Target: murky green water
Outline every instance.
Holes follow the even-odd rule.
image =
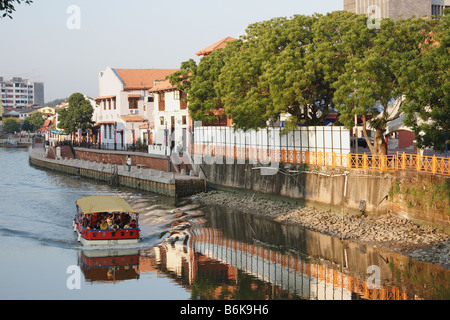
[[[435,265],[418,262],[399,255],[351,243],[344,243],[330,237],[240,214],[223,208],[211,207],[199,207],[193,217],[167,213],[172,209],[189,203],[188,198],[179,202],[153,194],[145,193],[31,167],[28,162],[28,151],[0,148],[0,161],[3,165],[0,175],[0,299],[154,299],[159,300],[220,299],[242,300],[255,299],[311,299],[315,300],[386,299],[392,300],[419,299],[449,299],[449,272]],[[114,195],[125,199],[141,213],[142,244],[132,247],[112,247],[101,250],[84,248],[78,243],[72,228],[72,220],[75,213],[75,201],[80,198],[100,194]]]

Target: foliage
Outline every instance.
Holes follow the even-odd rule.
[[[398,118],[403,110],[406,115],[405,124],[410,125],[416,134],[422,131],[430,132],[417,140],[424,145],[440,147],[434,142],[440,141],[442,147],[443,135],[448,134],[449,118],[449,48],[448,41],[449,27],[448,16],[443,20],[410,19],[402,20],[383,19],[379,28],[368,28],[366,16],[343,11],[336,11],[327,14],[310,16],[296,15],[290,18],[276,18],[249,25],[244,36],[237,40],[229,43],[225,49],[213,51],[209,56],[202,58],[198,65],[192,60],[183,63],[180,71],[171,77],[171,82],[187,92],[191,117],[195,120],[210,121],[221,114],[232,119],[235,128],[248,129],[259,129],[275,123],[283,117],[287,119],[285,131],[289,131],[300,124],[321,125],[331,110],[336,109],[339,114],[339,123],[353,128],[355,115],[362,118],[364,136],[373,154],[386,154],[387,150],[384,137],[388,123]],[[426,45],[429,34],[441,42],[440,46]],[[376,131],[373,145],[367,133],[368,126]],[[417,115],[427,123],[416,124]]]
[[[2,18],[7,17],[11,18],[12,20],[12,14],[15,10],[15,3],[19,4],[23,3],[30,4],[34,1],[32,0],[0,0],[0,12],[3,12],[2,17]]]
[[[37,113],[33,113],[30,117],[27,117],[24,121],[22,125],[22,130],[34,132],[42,127],[45,122],[45,121],[41,112],[35,112]]]
[[[94,123],[91,119],[94,111],[92,106],[90,102],[85,98],[83,94],[79,93],[74,93],[69,97],[68,101],[69,107],[58,110],[58,127],[62,129],[67,133],[71,133],[75,132],[79,129],[82,129],[82,134],[85,135],[88,129],[90,129]]]
[[[443,18],[434,30],[428,30],[423,36],[429,36],[413,58],[408,60],[404,58],[404,63],[400,70],[401,83],[405,91],[406,101],[403,108],[405,115],[404,123],[411,127],[416,137],[418,147],[422,148],[429,147],[442,152],[445,150],[445,142],[450,144],[450,14],[447,10],[447,15]]]
[[[8,133],[13,133],[21,130],[21,126],[19,122],[14,119],[10,118],[8,118],[3,121],[3,129],[2,127],[3,132]]]

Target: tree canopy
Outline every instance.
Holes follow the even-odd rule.
[[[79,129],[81,129],[84,135],[88,131],[86,130],[91,128],[94,123],[92,120],[94,110],[90,102],[86,99],[84,95],[80,93],[74,93],[69,97],[68,101],[69,107],[58,110],[58,127],[62,129],[67,133],[71,133],[75,132]]]
[[[411,127],[416,137],[418,148],[430,147],[442,153],[445,149],[445,143],[450,144],[450,10],[447,13],[434,29],[428,30],[422,34],[426,39],[410,59],[403,59],[404,63],[399,69],[400,82],[404,92],[406,100],[403,107],[403,111],[405,115],[404,122],[407,126]]]
[[[355,115],[363,120],[364,135],[373,154],[385,154],[387,150],[384,137],[388,123],[398,118],[401,112],[405,113],[405,123],[411,127],[416,135],[423,131],[430,132],[418,140],[421,145],[439,148],[435,142],[442,141],[449,124],[448,99],[449,50],[448,42],[449,24],[447,15],[444,19],[413,19],[399,20],[383,19],[379,28],[368,28],[366,16],[343,11],[337,11],[322,15],[296,15],[290,18],[276,18],[249,25],[244,36],[237,40],[229,43],[225,49],[213,51],[209,56],[203,57],[198,65],[193,60],[183,63],[179,72],[171,76],[171,82],[187,93],[191,117],[195,120],[208,121],[219,113],[232,119],[235,128],[248,129],[264,128],[283,117],[286,121],[286,132],[301,124],[321,126],[331,110],[338,110],[339,122],[349,128],[353,127]],[[376,131],[373,145],[369,140],[366,126]]]

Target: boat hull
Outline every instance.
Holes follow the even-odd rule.
[[[140,234],[139,229],[130,229],[108,230],[87,230],[83,228],[74,220],[74,231],[76,231],[78,241],[84,246],[108,246],[125,245],[129,245],[138,244],[140,240]]]

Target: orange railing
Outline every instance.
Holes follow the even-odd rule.
[[[392,171],[407,170],[442,175],[450,175],[450,158],[446,157],[426,156],[415,154],[398,153],[393,155],[386,155],[348,154],[308,151],[277,149],[251,148],[241,147],[210,145],[193,145],[191,150],[193,155],[212,156],[253,161],[258,161],[263,163],[274,162],[296,164],[302,164],[331,167],[336,168],[349,168],[376,171]]]

